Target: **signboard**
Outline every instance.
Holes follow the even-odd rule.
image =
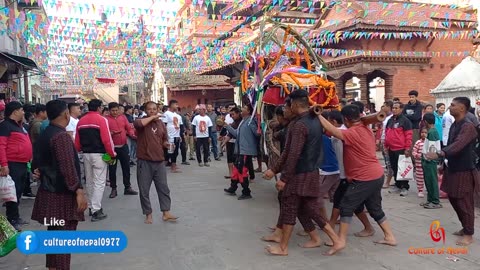
[[[40,8],[38,0],[18,0],[17,2],[17,6],[20,8],[34,9],[38,9]]]

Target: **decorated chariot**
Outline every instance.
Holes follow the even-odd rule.
[[[326,64],[314,51],[302,35],[287,25],[266,19],[260,27],[260,36],[257,40],[254,48],[245,62],[244,68],[241,74],[241,87],[244,100],[254,106],[254,113],[258,120],[258,130],[264,134],[269,133],[271,127],[270,123],[274,118],[274,111],[276,106],[283,105],[287,96],[292,92],[298,90],[306,90],[309,94],[309,100],[316,113],[320,113],[324,109],[339,109],[339,100],[334,83],[328,80],[326,74]],[[278,154],[276,147],[262,147],[262,154],[270,154],[266,152],[274,151]],[[261,136],[267,140],[262,139],[262,145],[268,145],[268,136]],[[265,25],[270,25],[269,31],[264,31]]]

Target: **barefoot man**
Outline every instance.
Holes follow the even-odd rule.
[[[292,118],[291,107],[291,101],[288,96],[285,100],[285,106],[280,107],[276,112],[278,120],[284,128],[280,131],[273,134],[274,139],[280,141],[280,155],[285,151],[285,144],[288,127]],[[297,234],[303,236],[310,236],[310,240],[300,247],[307,248],[313,248],[321,246],[322,242],[316,229],[314,224],[309,216],[299,214],[298,218],[304,229],[304,230]],[[274,231],[272,234],[261,238],[263,241],[281,243],[283,223],[281,209],[283,194],[282,196],[283,191],[279,189],[278,197],[280,212],[278,217],[277,226],[270,228]],[[271,168],[278,166],[278,168],[284,168],[284,164],[276,164],[280,161],[280,157],[277,159],[269,159],[268,166]],[[276,181],[281,181],[276,177],[275,175]],[[284,163],[287,160],[283,159]],[[274,160],[274,163],[269,161]]]
[[[385,235],[384,239],[376,242],[376,243],[394,246],[397,244],[390,226],[382,209],[381,203],[382,199],[381,195],[381,191],[384,181],[384,171],[377,159],[376,154],[375,139],[371,130],[362,123],[360,116],[360,111],[358,107],[354,105],[348,105],[343,108],[341,112],[344,118],[345,125],[348,129],[342,131],[333,125],[326,119],[320,115],[318,116],[323,127],[333,136],[343,141],[344,145],[344,157],[343,157],[345,172],[349,185],[340,202],[340,215],[339,246],[333,246],[330,252],[333,253],[339,249],[343,249],[346,245],[346,239],[350,223],[354,213],[363,212],[358,209],[365,206],[372,217],[381,227]]]
[[[273,255],[288,255],[288,243],[292,233],[297,217],[306,217],[314,220],[325,233],[329,236],[333,243],[333,247],[327,255],[331,255],[341,248],[337,236],[331,227],[320,214],[319,195],[320,184],[318,167],[322,164],[322,128],[320,122],[313,116],[309,112],[309,104],[308,93],[304,90],[297,90],[292,92],[289,96],[291,100],[290,108],[292,113],[296,118],[289,126],[285,149],[281,156],[280,160],[275,167],[268,170],[264,173],[264,178],[269,179],[273,178],[277,173],[282,172],[281,179],[277,182],[276,186],[278,190],[283,190],[281,203],[282,237],[279,245],[265,247],[268,252]],[[303,247],[318,246],[319,238],[308,243]],[[315,231],[314,225],[313,228],[305,227],[304,229],[308,232]]]
[[[448,138],[448,145],[436,153],[427,153],[426,158],[432,160],[442,157],[447,159],[441,190],[447,192],[449,200],[457,215],[463,228],[454,234],[463,237],[456,244],[462,246],[470,245],[473,241],[475,213],[474,206],[474,190],[479,188],[479,173],[475,166],[475,156],[474,152],[477,135],[475,125],[466,117],[471,106],[470,100],[466,97],[455,97],[450,106],[450,113],[455,118],[455,122],[451,126]]]
[[[343,141],[337,138],[331,137],[332,143],[338,162],[340,173],[340,183],[334,194],[333,199],[333,204],[331,216],[329,224],[334,228],[340,214],[340,203],[347,189],[349,184],[346,178],[345,171],[344,160]],[[371,236],[375,233],[374,229],[369,220],[367,215],[364,211],[364,206],[362,205],[354,211],[355,215],[357,216],[364,226],[363,230],[354,234],[357,237],[367,237]],[[336,127],[341,130],[347,129],[344,124],[343,117],[340,111],[333,111],[328,114],[328,118],[329,122]],[[330,243],[326,243],[327,247]]]
[[[161,115],[158,114],[157,104],[153,102],[147,102],[145,108],[147,116],[141,119],[135,119],[134,126],[138,133],[137,140],[137,155],[138,159],[137,166],[137,178],[141,205],[143,212],[146,217],[145,223],[150,224],[153,222],[151,205],[149,197],[150,188],[153,180],[156,189],[164,221],[176,221],[177,217],[173,216],[170,212],[171,203],[170,192],[167,182],[167,178],[164,148],[169,148],[167,132],[164,124],[161,119]]]

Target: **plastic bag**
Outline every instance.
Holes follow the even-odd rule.
[[[8,221],[4,216],[0,215],[0,257],[3,257],[7,255],[16,248],[16,239],[18,235],[18,233],[15,229]]]
[[[15,184],[11,177],[9,175],[7,176],[0,177],[0,201],[3,202],[17,202],[17,200]]]
[[[398,162],[397,181],[400,180],[402,181],[407,180],[412,180],[413,178],[413,164],[411,158],[408,158],[404,155],[400,155],[399,158]]]

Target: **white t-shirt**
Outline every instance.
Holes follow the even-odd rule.
[[[76,119],[72,117],[70,117],[70,120],[68,126],[66,127],[66,131],[69,132],[73,132],[73,137],[75,140],[76,132],[76,128],[79,121],[79,119]]]
[[[229,115],[231,114],[226,114],[225,119],[225,123],[229,125],[232,125],[230,124],[234,123],[234,119]],[[237,142],[236,141],[236,139],[232,137],[228,142],[233,143]]]
[[[166,111],[163,116],[163,122],[167,124],[166,126],[167,128],[168,137],[171,139],[180,137],[180,125],[183,125],[182,119],[180,115],[175,112],[167,111]]]
[[[336,157],[338,162],[339,169],[340,179],[346,179],[345,169],[344,168],[343,149],[343,141],[332,136],[331,140],[332,142],[332,146],[335,152]],[[343,130],[345,130],[348,128],[344,125],[343,125],[337,129]]]
[[[385,118],[382,124],[383,128],[382,129],[381,140],[383,141],[385,140],[386,132],[386,127],[389,120],[393,115],[394,114],[391,114]]]
[[[229,115],[231,114],[227,114],[225,117],[225,123],[229,125],[231,125],[234,121],[234,119]]]
[[[453,116],[451,115],[449,110],[447,110],[444,114],[442,118],[442,122],[443,134],[442,143],[443,141],[444,146],[446,146],[448,142],[450,128],[452,124],[453,124],[455,120]]]
[[[208,128],[213,126],[213,124],[209,116],[205,115],[205,116],[198,115],[196,116],[195,116],[192,122],[192,125],[195,126],[196,137],[199,138],[208,138],[209,136]]]

